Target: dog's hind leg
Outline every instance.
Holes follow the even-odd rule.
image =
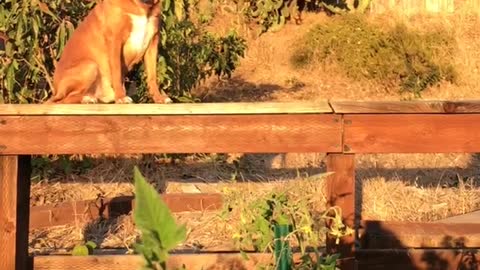
[[[57,83],[55,83],[56,88],[53,95],[47,103],[96,103],[97,101],[94,91],[96,88],[100,80],[100,73],[97,64],[93,61],[89,60],[85,60],[68,69],[62,71],[58,79],[59,79]]]

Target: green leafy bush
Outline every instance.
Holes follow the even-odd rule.
[[[183,0],[185,4],[181,6],[184,15],[179,18],[168,18],[176,15],[164,13],[164,24],[162,24],[162,35],[168,37],[162,41],[159,58],[158,71],[162,86],[170,95],[178,100],[187,102],[192,101],[192,97],[189,92],[207,78],[214,75],[219,77],[224,76],[230,77],[238,64],[246,49],[246,42],[233,31],[224,36],[219,36],[208,32],[204,30],[207,23],[200,20],[196,22],[192,19],[188,10],[191,10],[187,0]],[[134,71],[133,79],[138,87],[140,93],[137,97],[139,101],[143,101],[149,96],[145,94],[147,91],[147,86],[144,79],[142,70],[144,66],[138,66],[138,69]]]
[[[256,22],[260,27],[260,34],[270,31],[274,32],[282,28],[285,23],[292,19],[298,21],[300,17],[300,12],[307,10],[314,11],[325,10],[329,13],[339,14],[355,12],[362,13],[366,11],[372,0],[285,0],[224,0],[222,1],[234,6],[228,9],[239,14],[243,17],[243,22]]]
[[[297,244],[300,250],[300,261],[290,269],[330,269],[335,270],[338,254],[327,255],[316,252],[321,240],[327,233],[338,241],[342,237],[353,234],[353,230],[342,223],[341,215],[341,208],[333,207],[321,212],[315,209],[315,201],[307,197],[296,198],[283,187],[281,190],[273,190],[250,201],[246,201],[244,197],[236,193],[241,191],[226,190],[226,195],[224,209],[220,216],[226,220],[233,219],[237,220],[239,215],[240,223],[234,226],[233,240],[240,251],[253,250],[259,252],[269,251],[273,253],[278,251],[278,240],[276,233],[278,229],[288,227],[288,232],[282,241]],[[304,181],[317,181],[329,174],[319,174]],[[277,260],[272,264],[260,269],[280,269]],[[314,259],[309,255],[310,251],[315,254]],[[285,254],[293,255],[287,249]],[[248,258],[248,253],[243,253],[244,257]],[[328,220],[330,227],[325,226]]]
[[[389,30],[382,30],[376,25],[367,21],[364,16],[350,15],[336,17],[323,24],[313,27],[297,45],[296,49],[291,58],[291,63],[298,68],[332,63],[337,65],[346,75],[354,79],[370,79],[391,87],[400,86],[401,90],[410,91],[418,95],[426,88],[444,80],[454,83],[458,76],[452,63],[456,47],[455,39],[445,31],[437,30],[421,33],[410,30],[404,25],[398,24]]]
[[[93,6],[93,2],[54,0],[47,1],[33,0],[29,1],[9,0],[4,0],[0,7],[0,32],[5,34],[7,38],[4,51],[0,51],[0,103],[35,103],[46,99],[52,84],[52,76],[55,63],[79,19],[86,15],[87,11]]]
[[[94,5],[96,1],[44,0],[5,0],[0,7],[0,33],[4,33],[8,39],[5,45],[5,50],[0,50],[0,103],[40,103],[48,98],[52,84],[52,77],[55,65],[66,42],[79,22]],[[190,92],[201,80],[213,75],[222,76],[229,76],[235,68],[246,47],[245,41],[233,32],[223,37],[218,37],[205,31],[203,25],[195,22],[190,18],[190,14],[196,10],[189,6],[190,1],[186,0],[175,1],[171,0],[162,1],[163,9],[163,21],[161,25],[161,36],[158,75],[161,87],[178,100],[186,99],[191,101]],[[139,64],[128,76],[127,81],[134,82],[138,85],[140,92],[136,99],[141,102],[148,100],[144,83],[143,65]]]

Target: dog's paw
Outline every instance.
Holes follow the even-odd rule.
[[[164,103],[167,104],[173,103],[173,100],[168,97],[167,96],[164,100]]]
[[[157,96],[153,98],[154,102],[160,104],[168,104],[173,103],[172,99],[167,96]]]
[[[90,96],[83,96],[83,97],[81,101],[82,104],[94,104],[98,103],[98,99],[94,97]]]
[[[133,103],[133,100],[128,96],[123,97],[118,99],[116,99],[115,103],[120,104],[129,104]]]

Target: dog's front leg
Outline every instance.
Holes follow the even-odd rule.
[[[155,103],[172,103],[172,100],[158,87],[157,78],[157,62],[158,50],[159,36],[157,33],[153,38],[148,47],[144,55],[145,70],[147,78],[147,83],[150,95],[153,99]]]
[[[123,58],[122,51],[122,43],[119,41],[122,39],[116,39],[113,36],[110,40],[109,45],[110,51],[109,58],[110,74],[112,86],[114,91],[115,99],[115,103],[133,103],[132,99],[126,95],[126,90],[124,84],[122,58]]]

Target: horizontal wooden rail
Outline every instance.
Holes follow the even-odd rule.
[[[453,113],[457,114],[468,113],[480,113],[480,100],[450,101],[433,100],[428,101],[325,101],[307,102],[303,101],[299,102],[237,102],[215,103],[188,103],[166,104],[54,104],[0,104],[0,115],[6,116],[19,115],[27,116],[42,115],[149,115],[198,115],[261,114],[301,114],[312,113],[363,114],[367,113],[384,114],[396,113],[400,114],[431,113],[435,114],[444,113]]]
[[[247,253],[248,259],[247,261],[239,252],[227,253],[228,252],[220,253],[175,254],[171,254],[168,259],[167,265],[167,269],[179,269],[184,265],[186,269],[233,269],[254,270],[263,265],[268,265],[274,262],[275,259],[273,253]],[[131,270],[140,269],[143,264],[143,258],[138,255],[105,255],[83,256],[53,255],[47,256],[35,256],[33,259],[34,270],[68,270],[72,269],[93,270]],[[346,258],[339,260],[337,264],[340,266],[344,265],[349,266],[353,264],[353,259]],[[295,264],[300,261],[300,253],[294,253],[293,260]],[[310,254],[313,259],[314,254]]]
[[[470,270],[479,270],[480,250],[476,249],[378,249],[376,250],[358,250],[356,257],[358,261],[358,270],[441,270],[457,270],[461,269]]]
[[[436,223],[414,222],[393,222],[370,220],[362,220],[359,230],[360,241],[362,249],[370,249],[413,248],[480,248],[480,223]]]
[[[327,101],[320,101],[316,102],[256,102],[220,103],[198,103],[156,104],[57,104],[0,104],[0,115],[6,116],[9,115],[36,116],[41,115],[80,115],[84,116],[101,115],[147,115],[151,116],[158,115],[226,115],[233,114],[237,115],[252,114],[286,114],[327,113],[333,112]]]
[[[30,229],[70,224],[76,221],[86,222],[94,220],[98,218],[112,218],[129,214],[134,207],[134,196],[125,196],[123,197],[107,198],[96,200],[87,200],[83,201],[67,202],[55,205],[34,206],[30,208]],[[201,211],[206,211],[217,210],[221,208],[223,199],[220,193],[202,193],[196,194],[176,193],[171,194],[161,194],[162,199],[167,205],[172,212]]]
[[[338,172],[327,179],[329,204],[341,206],[344,220],[351,225],[358,217],[354,216],[355,180],[354,153],[403,153],[480,152],[480,127],[475,124],[480,122],[480,101],[347,102],[335,101],[314,103],[213,103],[191,104],[157,104],[37,105],[0,105],[0,156],[5,157],[4,166],[25,159],[34,154],[119,154],[142,153],[258,153],[317,152],[329,153],[327,170]],[[480,259],[476,250],[462,251],[455,247],[477,247],[480,242],[475,225],[462,224],[464,228],[451,225],[437,224],[418,224],[406,229],[403,224],[384,223],[360,231],[360,239],[346,238],[338,250],[345,256],[358,254],[363,269],[383,269],[390,263],[386,268],[401,269],[454,269],[463,266],[467,257],[476,262]],[[27,185],[22,184],[23,175],[18,174],[17,167],[7,166],[8,170],[0,180],[0,186],[14,186],[19,193],[11,195],[11,199],[0,201],[0,210],[13,214],[0,222],[0,242],[8,244],[0,250],[0,265],[7,270],[25,270],[26,242],[22,240],[27,235],[28,219]],[[35,269],[131,269],[125,261],[118,263],[105,257],[93,257],[79,258],[54,256],[35,258]],[[391,251],[377,250],[376,247],[424,247],[426,242],[429,247],[447,246],[453,250],[431,250],[411,251],[404,249]],[[354,248],[357,239],[367,250]],[[47,219],[44,212],[38,219]],[[131,203],[119,203],[120,208]],[[79,210],[66,207],[67,211]],[[218,262],[217,256],[210,262]],[[182,257],[182,263],[189,259]]]
[[[348,114],[344,116],[344,152],[349,153],[471,153],[480,152],[480,125],[475,124],[480,122],[480,114],[443,114],[439,115],[429,114],[370,114],[354,115]]]
[[[367,113],[384,114],[401,114],[405,113],[410,114],[420,113],[425,114],[454,113],[458,114],[465,113],[480,113],[480,100],[474,100],[472,101],[369,101],[365,102],[351,101],[331,101],[329,102],[334,112],[341,114],[363,114]]]
[[[223,115],[209,116],[30,116],[0,116],[0,154],[110,154],[151,153],[246,152],[256,153],[285,152],[340,152],[342,128],[340,115],[239,115],[227,116]]]

